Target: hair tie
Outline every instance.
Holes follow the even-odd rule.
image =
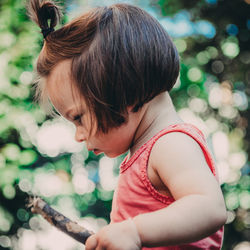
[[[51,28],[42,29],[42,33],[44,38],[44,40],[47,36],[48,35],[55,30],[54,29],[54,28],[49,27]]]

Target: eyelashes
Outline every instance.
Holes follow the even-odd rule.
[[[73,117],[73,121],[76,121],[81,119],[81,115],[77,115]]]
[[[81,115],[77,115],[73,117],[73,121],[79,124],[83,123],[81,122],[82,118],[82,113]]]

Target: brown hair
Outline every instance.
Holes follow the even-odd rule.
[[[110,128],[119,126],[126,121],[127,107],[132,106],[134,112],[162,92],[171,90],[179,74],[179,58],[178,53],[168,34],[156,19],[140,8],[129,4],[115,4],[108,7],[97,7],[80,16],[59,29],[51,33],[45,38],[44,45],[37,62],[37,73],[42,78],[46,78],[57,63],[66,59],[72,59],[71,76],[87,104],[91,113],[97,120],[98,129],[106,133]],[[49,28],[48,21],[50,19],[51,28],[55,27],[60,16],[59,9],[52,1],[31,0],[28,8],[31,18],[42,28]],[[43,99],[42,90],[38,86],[37,93]]]

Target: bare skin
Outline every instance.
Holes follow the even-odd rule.
[[[135,136],[132,147],[130,149],[130,155],[132,156],[137,149],[145,143],[156,134],[163,129],[172,124],[183,123],[183,120],[179,116],[176,111],[173,105],[171,98],[166,91],[155,98],[147,104],[144,105],[145,110],[142,118],[138,127],[136,131]]]
[[[215,232],[226,222],[226,211],[222,194],[219,185],[210,171],[200,146],[190,137],[182,133],[175,132],[166,135],[159,139],[154,146],[150,155],[148,167],[148,176],[154,187],[164,194],[171,194],[175,200],[172,204],[160,210],[136,216],[131,220],[111,224],[103,228],[96,234],[90,237],[86,243],[86,250],[103,249],[113,250],[117,249],[122,250],[139,249],[143,246],[163,246],[176,245],[199,240]],[[47,80],[46,88],[51,101],[60,114],[76,125],[75,139],[79,142],[85,141],[87,148],[98,154],[103,152],[110,157],[115,157],[129,150],[129,158],[133,155],[136,150],[158,132],[171,124],[183,123],[175,110],[170,97],[168,93],[162,93],[146,104],[136,113],[131,112],[131,107],[128,107],[128,122],[120,127],[111,130],[105,135],[96,130],[96,124],[91,124],[89,113],[83,98],[79,94],[74,97],[71,89],[74,85],[69,84],[70,61],[64,61],[56,66]]]

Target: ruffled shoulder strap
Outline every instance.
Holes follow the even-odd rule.
[[[150,153],[152,149],[152,148],[158,139],[167,134],[173,132],[179,132],[184,133],[189,136],[191,137],[198,143],[202,150],[204,154],[206,161],[212,172],[217,179],[218,181],[217,171],[215,165],[214,160],[207,145],[205,138],[202,132],[195,126],[191,124],[187,123],[182,123],[178,124],[174,124],[169,126],[161,131],[153,137],[151,139],[147,144],[146,151],[144,157],[146,157],[147,161],[148,161]]]

